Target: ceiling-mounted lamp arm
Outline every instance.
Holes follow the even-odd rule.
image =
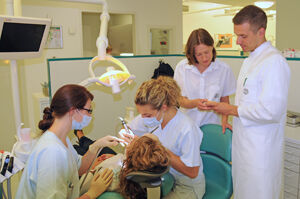
[[[108,11],[108,7],[106,1],[104,0],[99,1],[103,4],[103,10],[101,15],[100,18],[101,23],[100,28],[99,35],[96,42],[96,45],[98,49],[98,55],[101,60],[105,60],[106,53],[106,49],[108,46],[108,40],[107,36],[108,26],[108,22],[110,18]]]
[[[108,6],[106,0],[65,0],[63,1],[74,2],[87,3],[102,4],[103,8],[102,9],[102,13],[100,17],[100,20],[101,22],[99,35],[96,42],[96,45],[98,49],[98,55],[101,60],[104,60],[106,55],[106,49],[108,45],[107,33],[108,27],[108,22],[110,18],[108,11]]]
[[[88,78],[80,83],[79,84],[79,85],[87,87],[88,86],[94,83],[98,83],[103,85],[107,87],[112,87],[111,85],[104,82],[100,81],[98,77],[92,78],[94,77],[89,77],[91,78]]]

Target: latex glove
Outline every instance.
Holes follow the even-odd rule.
[[[124,144],[128,144],[127,145],[132,141],[135,136],[131,130],[129,129],[128,128],[129,132],[126,131],[126,129],[121,129],[118,134],[119,134],[120,138],[124,140],[125,141],[127,142]]]
[[[108,146],[115,146],[119,143],[124,143],[125,141],[121,139],[114,136],[106,136],[97,140],[92,144],[89,147],[89,151],[95,154],[96,154],[99,149],[100,148]]]
[[[84,194],[88,196],[89,196],[90,199],[95,199],[105,191],[107,190],[108,186],[112,183],[113,177],[113,172],[111,169],[105,168],[103,172],[100,172],[95,175],[92,180],[90,186],[89,190]]]

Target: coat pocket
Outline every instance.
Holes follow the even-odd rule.
[[[220,91],[220,87],[217,85],[210,85],[207,90],[206,92],[206,96],[208,100],[213,101],[219,102],[220,100],[221,95]]]

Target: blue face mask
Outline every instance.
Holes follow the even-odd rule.
[[[149,128],[151,128],[161,125],[161,124],[163,120],[163,114],[159,122],[156,118],[157,117],[150,117],[142,118],[143,120],[144,125]]]
[[[82,116],[83,117],[81,122],[75,121],[77,120],[72,119],[72,130],[77,129],[82,129],[87,126],[88,126],[88,125],[90,122],[92,118],[91,116],[83,115],[78,111]]]

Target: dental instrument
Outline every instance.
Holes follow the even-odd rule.
[[[129,129],[125,121],[122,117],[119,117],[119,118],[121,121],[121,123],[124,128],[128,134],[132,135],[132,134]]]
[[[10,171],[8,172],[12,173],[14,161],[14,158],[15,157],[11,156],[9,161],[7,171]]]
[[[159,128],[159,126],[158,126],[155,128],[150,132],[149,133],[151,134]]]
[[[0,169],[1,171],[2,163],[2,162],[4,154],[3,155],[4,151],[2,149],[0,152],[1,156],[0,154]]]
[[[7,168],[9,163],[9,160],[10,158],[8,154],[5,159],[3,167],[1,171],[1,175],[5,176]]]

